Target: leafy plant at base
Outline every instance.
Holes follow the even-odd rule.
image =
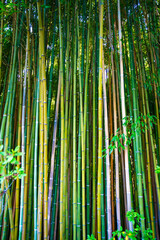
[[[1,187],[4,180],[6,179],[9,180],[7,181],[12,180],[12,183],[9,185],[11,186],[14,180],[18,178],[20,179],[24,176],[26,175],[23,169],[18,167],[18,165],[21,163],[17,161],[16,157],[18,156],[22,156],[22,154],[23,153],[19,152],[19,146],[18,146],[13,150],[5,152],[6,151],[2,151],[3,149],[3,145],[1,145],[0,148],[0,153],[1,157],[0,162],[0,193],[5,193],[7,190],[8,189],[3,189],[3,192],[2,191]],[[7,170],[7,173],[5,173],[6,171],[4,171],[5,169]]]
[[[121,237],[123,239],[128,239],[136,240],[138,236],[141,232],[140,222],[142,218],[143,219],[144,219],[141,215],[133,210],[127,212],[126,217],[129,219],[127,220],[133,223],[133,231],[127,229],[125,230],[124,231],[121,225],[120,229],[113,232],[113,238],[112,236],[111,240],[114,240],[116,236]],[[145,240],[150,239],[154,239],[152,235],[152,230],[148,228],[148,229],[145,230],[144,234],[144,238]]]
[[[90,237],[90,235],[88,235],[87,240],[96,240],[96,239],[92,233]]]

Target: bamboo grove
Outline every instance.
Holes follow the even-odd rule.
[[[13,164],[7,164],[5,169],[0,174],[6,176],[1,183],[0,204],[0,235],[2,240],[7,239],[15,240],[34,239],[86,240],[88,235],[93,234],[97,240],[112,238],[112,232],[120,228],[132,230],[134,225],[126,219],[126,213],[132,209],[141,215],[141,232],[137,238],[146,239],[144,235],[145,229],[150,228],[155,239],[160,239],[160,177],[155,170],[160,164],[160,124],[159,120],[160,106],[160,6],[157,0],[61,0],[28,1],[18,0],[1,0],[0,7],[0,143],[7,153],[19,145],[23,156],[17,155],[17,169],[23,169],[25,174],[21,179],[6,177],[13,168]],[[1,153],[1,164],[5,161]]]

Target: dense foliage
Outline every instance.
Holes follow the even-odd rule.
[[[151,238],[160,239],[160,176],[159,172],[160,160],[160,8],[158,0],[55,0],[31,1],[23,0],[1,0],[0,5],[0,146],[4,145],[0,152],[0,233],[1,239],[21,240],[28,239],[63,239],[85,240],[90,236],[99,240],[112,238],[112,232],[120,239],[121,234],[128,240],[129,233],[133,233],[136,239],[146,239],[146,233]],[[125,217],[127,212],[132,214],[136,212],[131,221]],[[132,220],[137,217],[139,224],[135,225]],[[16,147],[20,146],[20,153]]]

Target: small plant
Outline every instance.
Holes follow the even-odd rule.
[[[125,230],[124,231],[121,225],[120,229],[113,232],[113,238],[112,236],[111,240],[114,240],[116,236],[120,237],[122,239],[128,239],[136,240],[138,236],[141,232],[140,221],[142,219],[144,219],[141,215],[133,210],[129,211],[128,211],[126,215],[129,221],[133,223],[133,231],[127,229]],[[148,228],[144,232],[144,238],[145,240],[152,239],[152,240],[154,239],[152,234],[152,230]]]
[[[140,135],[140,134],[145,132],[146,129],[148,129],[147,121],[147,119],[151,127],[156,124],[156,116],[152,115],[147,115],[147,116],[140,114],[141,115],[137,118],[136,122],[133,122],[131,117],[129,116],[125,117],[124,120],[125,120],[123,124],[123,125],[127,126],[128,131],[127,135],[123,134],[120,134],[120,129],[118,128],[115,135],[112,138],[108,147],[109,151],[110,149],[109,154],[111,154],[112,153],[114,149],[118,148],[119,153],[120,152],[125,149],[125,143],[129,146],[132,142],[132,141],[136,136],[136,134]],[[104,149],[103,152],[106,152],[106,149]],[[102,155],[105,156],[106,156],[106,154]]]
[[[87,236],[87,240],[96,240],[96,239],[92,233],[90,237],[90,235]]]
[[[20,156],[22,156],[22,154],[23,153],[19,152],[19,146],[18,146],[13,150],[5,152],[6,151],[2,151],[3,149],[3,145],[1,145],[0,148],[0,157],[1,155],[0,164],[0,192],[1,194],[6,192],[8,190],[6,189],[2,188],[1,190],[2,184],[6,178],[8,182],[10,179],[12,182],[16,179],[18,178],[22,179],[21,178],[26,175],[25,174],[23,169],[18,167],[18,165],[21,163],[17,161],[17,157]]]
[[[115,137],[114,135],[111,141],[111,143],[108,148],[110,149],[110,150],[109,154],[113,153],[112,152],[116,147],[116,143],[117,141],[117,146],[120,153],[122,147],[123,151],[125,148],[123,144],[123,143],[125,140],[125,136],[126,135],[122,134],[119,133],[119,129],[117,129]]]

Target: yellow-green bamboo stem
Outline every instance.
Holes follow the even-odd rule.
[[[68,173],[68,144],[69,146],[68,138],[67,136],[70,128],[68,126],[68,117],[69,99],[69,81],[70,75],[69,62],[70,64],[69,58],[70,42],[69,23],[69,16],[70,18],[69,9],[69,2],[68,0],[67,9],[67,13],[68,11],[67,18],[67,41],[66,58],[66,62],[67,60],[66,67],[66,78],[65,97],[65,106],[64,104],[65,110],[64,112],[65,116],[64,123],[65,127],[64,140],[64,199],[63,197],[65,208],[65,217],[64,221],[66,232],[66,240],[68,239],[68,226],[69,222],[68,215],[68,203],[67,199],[68,191],[67,179]]]
[[[24,192],[24,206],[23,223],[23,227],[22,238],[25,239],[26,235],[26,230],[27,212],[28,192],[28,188],[29,170],[29,152],[30,134],[30,101],[31,97],[30,88],[30,81],[31,69],[30,71],[31,60],[30,40],[29,20],[29,15],[30,15],[27,8],[26,12],[27,28],[27,53],[28,57],[27,74],[27,81],[28,79],[27,86],[27,104],[28,102],[27,109],[27,132],[26,149],[25,167],[25,171],[26,175],[25,177]],[[24,2],[27,3],[27,1]]]
[[[110,165],[109,148],[109,126],[108,115],[107,102],[106,85],[105,79],[104,62],[104,52],[103,55],[103,60],[102,64],[103,68],[103,98],[104,112],[104,116],[105,134],[105,139],[106,157],[106,169],[107,191],[107,201],[106,199],[107,207],[106,205],[107,213],[107,237],[110,238],[112,237],[112,226],[111,209],[111,191],[110,193],[111,187],[110,170]]]
[[[103,8],[104,8],[103,4],[103,0],[100,0],[99,3],[100,12],[99,15],[100,28],[99,37],[99,73],[98,92],[98,170],[97,189],[97,215],[98,227],[97,225],[98,240],[101,240],[101,179],[102,161],[102,132],[103,123],[102,114],[103,109],[102,94],[102,63],[103,45]]]
[[[26,108],[25,104],[26,98],[26,85],[27,69],[27,65],[28,53],[27,49],[28,47],[26,42],[26,49],[25,66],[25,73],[23,87],[23,92],[22,109],[22,132],[21,136],[22,138],[21,142],[22,154],[22,162],[21,166],[24,171],[25,169],[25,114]],[[23,175],[21,182],[21,190],[20,207],[20,211],[19,228],[19,240],[23,239],[22,238],[23,222],[23,217],[24,199],[24,177]]]
[[[21,124],[22,108],[22,49],[19,55],[19,66],[20,82],[20,90],[19,103],[18,112],[19,110],[18,117],[18,135],[17,146],[20,146],[21,144]],[[18,235],[18,231],[19,215],[19,203],[20,187],[20,180],[21,179],[17,178],[16,183],[16,202],[15,219],[15,239],[17,239]],[[17,159],[18,162],[20,162],[20,156],[18,156]],[[19,168],[19,165],[18,166]]]
[[[43,130],[41,133],[41,146],[42,152],[41,161],[42,167],[44,170],[44,200],[44,215],[43,228],[44,234],[43,238],[46,239],[48,238],[48,171],[47,142],[47,101],[46,92],[47,94],[46,81],[45,62],[45,55],[44,38],[45,40],[44,33],[44,27],[43,25],[41,11],[40,6],[40,2],[37,3],[37,4],[39,20],[39,51],[40,65],[39,65],[41,69],[40,81],[41,79],[40,88],[40,97],[41,107],[43,104],[43,107],[42,112],[40,108],[40,121],[42,129],[40,129],[40,132],[43,128]],[[41,186],[43,187],[43,175],[42,177],[42,181]],[[43,219],[39,219],[41,224],[42,220]],[[41,208],[42,204],[41,206],[40,204],[40,210]],[[43,190],[43,188],[39,191]],[[40,235],[41,237],[41,232]]]
[[[64,93],[63,74],[63,62],[62,41],[62,37],[61,18],[61,3],[62,2],[58,1],[59,19],[59,30],[60,48],[60,73],[61,91],[61,159],[60,178],[60,240],[62,240],[64,239],[65,229],[65,223],[64,225],[65,218],[64,220],[65,212],[65,203],[63,198],[64,190],[64,136],[65,138],[64,133]]]
[[[41,15],[40,2],[37,2],[37,6],[39,18],[39,74],[40,86],[39,90],[40,94],[39,93],[40,98],[39,103],[39,111],[40,109],[39,116],[39,123],[40,121],[39,132],[40,138],[39,147],[40,151],[39,156],[39,171],[38,190],[38,215],[37,232],[37,236],[38,240],[40,240],[42,237],[42,215],[43,207],[42,209],[43,201],[43,170],[44,148],[43,144],[44,142],[44,92],[42,74],[42,59],[43,37],[42,39],[43,32]]]

